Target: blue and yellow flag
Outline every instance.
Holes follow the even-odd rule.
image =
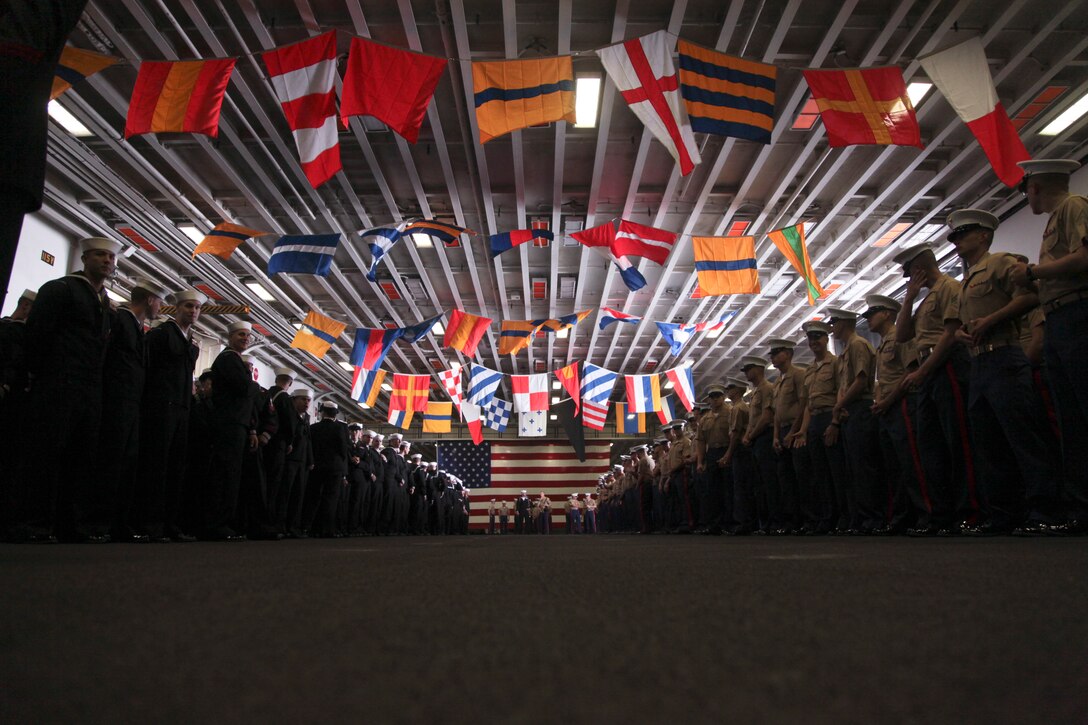
[[[346,328],[345,324],[311,310],[307,315],[291,343],[290,347],[304,350],[319,358],[323,358],[333,343]]]
[[[586,310],[557,318],[538,320],[533,321],[538,325],[542,331],[547,333],[560,331],[574,326],[586,318],[593,310]]]
[[[499,353],[503,355],[516,353],[527,348],[530,344],[539,327],[539,321],[521,320],[504,320],[501,324],[499,347]]]
[[[626,403],[620,402],[616,402],[616,426],[617,434],[624,435],[637,435],[646,433],[646,413],[637,413],[630,409]]]
[[[56,68],[49,100],[54,100],[72,87],[72,85],[104,69],[120,62],[120,58],[92,52],[73,47],[67,46],[63,50]]]
[[[680,88],[693,131],[770,143],[774,120],[776,79],[775,66],[723,54],[680,39],[678,43]]]
[[[698,285],[704,296],[714,296],[736,294],[757,294],[761,291],[755,256],[755,238],[751,236],[742,237],[693,237],[693,246]]]
[[[571,56],[525,60],[472,62],[473,86],[480,144],[517,129],[563,120],[573,124],[575,120],[575,87]]]
[[[451,432],[451,421],[453,402],[432,402],[427,402],[427,406],[423,416],[423,433],[447,433]]]

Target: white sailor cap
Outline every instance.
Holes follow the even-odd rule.
[[[294,398],[309,398],[313,396],[310,391],[306,389],[302,388],[297,388],[291,392],[291,397]]]
[[[750,355],[742,356],[739,367],[743,371],[750,367],[758,367],[765,370],[768,364],[768,362],[762,357]]]
[[[178,305],[187,301],[194,301],[201,305],[205,304],[208,299],[206,295],[196,289],[188,288],[173,293],[171,297],[174,305]]]
[[[933,247],[928,244],[920,244],[908,248],[900,252],[894,256],[893,261],[898,264],[902,265],[904,270],[903,277],[910,277],[909,268],[911,263],[918,257],[927,252],[933,255]]]
[[[23,293],[20,297],[20,299],[27,299],[30,301],[36,301],[36,291],[29,289],[25,289]]]
[[[706,390],[706,394],[708,397],[717,394],[724,395],[726,391],[726,385],[719,383],[713,383],[708,385]]]
[[[437,461],[432,461],[427,463],[428,467],[432,469],[437,469]]]
[[[319,405],[320,410],[325,411],[338,412],[339,408],[337,404],[333,402],[329,401],[324,401]]]
[[[228,336],[229,335],[241,330],[252,331],[252,323],[245,321],[237,321],[230,324],[227,329]]]
[[[726,381],[726,389],[734,388],[738,388],[746,391],[748,388],[748,382],[735,377],[729,377]]]
[[[372,438],[380,442],[384,440],[384,435],[376,432],[372,433]]]
[[[416,453],[418,454],[412,454],[409,458],[412,460],[421,460],[422,458],[422,454]]]
[[[80,245],[81,253],[93,250],[102,250],[110,252],[116,255],[121,253],[123,246],[120,242],[104,237],[88,237],[80,240]]]
[[[1070,175],[1082,165],[1077,161],[1065,159],[1044,159],[1017,162],[1017,165],[1025,172],[1019,186],[1021,191],[1026,191],[1026,184],[1029,177],[1044,174],[1051,174]]]
[[[277,377],[286,376],[294,379],[295,375],[293,371],[289,368],[282,367],[280,368],[276,368],[274,372]]]
[[[143,277],[137,277],[134,282],[134,288],[142,289],[161,300],[166,300],[170,293],[165,287],[153,281]]]
[[[951,230],[947,237],[948,242],[954,242],[966,232],[979,228],[988,229],[992,231],[996,230],[1000,223],[997,216],[989,212],[979,209],[966,208],[951,212],[946,219],[946,223]]]
[[[796,342],[782,338],[772,338],[767,343],[772,354],[777,351],[785,349],[788,350],[793,350],[796,346]]]
[[[814,334],[821,334],[826,336],[830,334],[831,330],[830,326],[826,323],[821,321],[808,321],[802,324],[802,329],[808,337]]]
[[[856,322],[858,314],[842,308],[836,307],[828,307],[826,310],[826,319],[831,323],[841,320]]]
[[[397,440],[401,440],[403,439],[403,435],[399,433],[392,433],[387,436],[387,437],[390,441]]]
[[[374,438],[376,434],[373,430],[365,429],[362,434],[362,437],[367,438]]]
[[[876,312],[884,310],[898,313],[903,305],[889,296],[875,295],[867,295],[865,299],[867,308],[861,315],[867,319]]]

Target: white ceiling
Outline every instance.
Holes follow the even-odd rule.
[[[1060,136],[1040,136],[1039,128],[1088,90],[1088,16],[1083,3],[1042,0],[901,0],[758,0],[522,1],[508,0],[93,0],[71,43],[131,60],[91,78],[61,99],[96,135],[77,140],[55,125],[52,129],[45,215],[73,238],[127,222],[161,251],[137,251],[120,262],[119,287],[138,272],[172,285],[202,280],[229,300],[253,305],[252,318],[272,333],[258,355],[270,363],[293,365],[310,385],[325,386],[346,405],[351,375],[336,364],[348,358],[352,328],[411,324],[456,307],[497,320],[476,359],[506,373],[551,370],[581,359],[627,374],[693,362],[697,385],[734,372],[741,354],[764,353],[766,337],[798,336],[799,325],[827,304],[857,306],[866,292],[897,292],[900,279],[889,260],[908,240],[943,237],[938,227],[951,207],[980,206],[1007,217],[1023,202],[998,182],[972,136],[940,94],[933,90],[917,107],[925,149],[865,146],[830,150],[821,123],[806,131],[790,129],[808,94],[799,69],[899,64],[907,81],[925,80],[915,58],[980,34],[1001,99],[1014,118],[1048,85],[1069,88],[1020,132],[1033,156],[1084,158],[1088,132],[1083,118]],[[699,135],[703,163],[686,179],[606,81],[597,128],[578,129],[562,124],[517,132],[480,146],[473,135],[471,78],[466,61],[575,53],[575,72],[602,72],[592,49],[664,28],[695,43],[779,65],[775,130],[771,145]],[[439,84],[416,146],[385,130],[367,130],[359,117],[339,136],[345,171],[314,191],[299,169],[294,143],[257,53],[337,28],[340,51],[346,53],[352,34],[453,59]],[[121,138],[138,60],[241,56],[224,102],[218,140],[189,136]],[[724,234],[734,221],[746,221],[756,235],[804,220],[815,222],[808,239],[812,262],[822,283],[841,285],[815,308],[809,307],[796,278],[766,237],[756,243],[764,294],[690,300],[695,281],[689,234]],[[532,217],[547,217],[555,230],[571,222],[592,226],[619,216],[684,234],[664,266],[641,262],[648,286],[633,295],[599,256],[578,246],[520,247],[491,261],[485,235],[528,226]],[[191,223],[204,232],[223,219],[286,234],[341,232],[346,235],[329,278],[264,276],[271,237],[247,243],[227,262],[205,255],[191,261],[192,242],[176,226]],[[443,218],[481,233],[459,248],[396,246],[378,268],[403,299],[393,300],[364,276],[371,257],[353,235],[357,230],[414,216]],[[599,332],[593,315],[562,339],[542,335],[527,353],[500,358],[497,351],[498,320],[552,317],[607,305],[645,318],[639,326],[616,325]],[[347,322],[350,329],[323,362],[287,347],[297,323],[310,307]],[[678,359],[670,357],[653,321],[707,321],[733,308],[739,311],[720,338],[691,341]],[[432,370],[467,360],[430,335],[416,346],[396,343],[384,367],[399,372]],[[241,283],[256,277],[277,299],[262,303]],[[872,244],[902,221],[912,226],[886,248]],[[563,274],[576,279],[574,299],[556,299]],[[532,278],[548,279],[548,300],[531,300]],[[215,335],[231,320],[208,317],[203,329]]]

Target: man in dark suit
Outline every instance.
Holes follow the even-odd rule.
[[[102,237],[92,237],[81,241],[83,270],[46,283],[39,291],[26,323],[26,360],[31,389],[29,402],[35,451],[24,458],[27,469],[22,477],[27,528],[20,532],[18,538],[95,542],[108,541],[109,520],[91,519],[92,512],[109,510],[108,496],[104,496],[93,464],[102,459],[98,448],[104,359],[110,332],[111,311],[104,283],[114,272],[121,243]]]
[[[285,483],[281,490],[281,496],[273,502],[274,519],[281,532],[293,538],[303,537],[301,518],[309,474],[314,465],[312,445],[310,437],[310,417],[308,411],[312,400],[310,392],[304,389],[298,388],[292,392],[292,401],[297,422],[291,449],[286,458],[284,478]]]
[[[263,463],[269,512],[276,525],[280,524],[275,515],[277,502],[283,500],[283,490],[286,485],[285,478],[286,460],[292,448],[298,425],[298,418],[292,398],[289,391],[294,379],[294,373],[288,368],[278,368],[276,372],[275,384],[267,390],[267,398],[276,416],[276,432],[262,448]]]
[[[253,381],[252,373],[241,355],[250,343],[252,327],[250,323],[238,321],[228,326],[227,346],[218,356],[212,366],[213,440],[208,485],[205,498],[205,529],[201,538],[223,541],[239,541],[245,538],[230,527],[238,504],[243,462],[246,450],[256,451],[258,447],[257,429],[252,426],[252,401],[250,395],[250,385]]]
[[[147,541],[146,532],[134,532],[131,527],[140,447],[140,413],[145,384],[147,353],[144,328],[146,323],[158,318],[160,307],[169,293],[147,279],[138,279],[131,295],[130,303],[120,306],[112,316],[110,337],[104,367],[102,449],[105,462],[103,469],[103,490],[112,490],[114,501],[113,510],[105,513],[112,521],[111,538],[115,541]]]
[[[313,535],[321,537],[332,537],[336,535],[335,524],[335,515],[342,488],[347,485],[348,461],[350,446],[347,427],[335,419],[339,409],[335,403],[325,402],[320,406],[321,420],[311,426],[311,440],[313,447],[315,465],[311,475],[309,484],[318,490],[309,528]]]
[[[192,378],[199,350],[192,340],[192,329],[207,298],[196,289],[186,289],[174,294],[175,312],[173,318],[149,332],[147,336],[148,364],[146,385],[141,414],[142,428],[145,435],[141,447],[139,480],[137,485],[135,522],[138,533],[150,535],[154,541],[192,541],[194,537],[180,528],[181,511],[188,447],[189,413],[192,402]]]

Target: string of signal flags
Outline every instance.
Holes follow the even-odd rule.
[[[770,144],[776,115],[777,66],[714,51],[662,30],[577,55],[595,54],[630,109],[677,162],[683,175],[689,175],[701,160],[694,134],[702,133]],[[410,143],[416,143],[427,108],[450,59],[406,50],[357,36],[351,38],[338,110],[335,86],[337,78],[337,30],[260,54],[295,141],[302,170],[315,189],[342,170],[337,123],[346,128],[351,117],[362,115],[374,117]],[[832,147],[859,145],[894,145],[923,148],[920,129],[900,66],[883,66],[851,69],[803,69]],[[470,64],[479,144],[485,143],[519,129],[555,122],[575,123],[575,80],[571,55],[498,61],[453,60]],[[141,61],[126,119],[125,138],[150,133],[194,133],[217,137],[221,105],[238,57],[201,60]],[[1014,188],[1024,174],[1016,162],[1031,159],[997,95],[981,39],[975,38],[918,59],[924,71],[978,140],[999,180]],[[121,59],[68,47],[61,56],[53,89],[54,99],[84,78],[119,63]]]

